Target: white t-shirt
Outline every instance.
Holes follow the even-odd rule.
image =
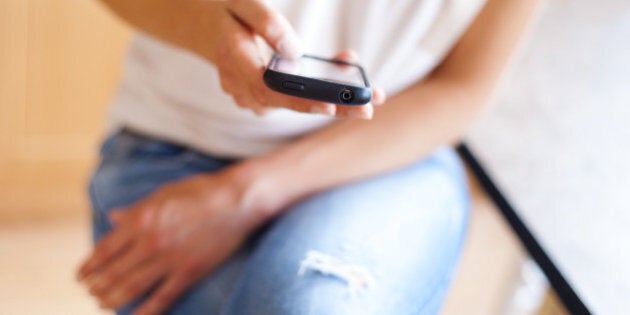
[[[108,122],[110,132],[126,126],[135,131],[161,139],[185,145],[218,157],[247,157],[267,153],[294,139],[331,123],[335,119],[319,115],[296,113],[285,109],[274,110],[262,117],[240,108],[221,89],[216,69],[198,56],[143,34],[137,34],[128,52],[123,80],[111,107]],[[483,0],[270,0],[269,4],[288,18],[302,42],[306,52],[313,55],[332,56],[344,48],[356,50],[373,86],[382,87],[390,96],[419,81],[438,65],[470,23],[483,4]]]

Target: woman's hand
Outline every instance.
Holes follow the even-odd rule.
[[[164,186],[148,198],[124,211],[113,211],[110,218],[115,225],[114,230],[100,241],[92,254],[80,268],[78,277],[88,285],[91,294],[97,297],[102,307],[118,309],[153,289],[151,296],[137,309],[137,314],[160,314],[167,310],[176,299],[195,283],[214,269],[238,248],[250,232],[264,221],[248,190],[243,188],[243,179],[228,170],[217,174],[197,176]]]
[[[281,107],[300,112],[321,114],[334,116],[370,119],[374,110],[372,104],[361,106],[344,106],[314,101],[290,96],[273,91],[265,86],[262,79],[265,66],[260,49],[256,42],[255,38],[260,37],[272,48],[278,53],[290,58],[297,58],[302,54],[297,37],[288,21],[281,15],[270,8],[259,0],[229,0],[224,2],[224,13],[215,21],[217,34],[210,54],[205,54],[217,67],[220,77],[222,89],[233,97],[238,106],[254,111],[257,115],[263,115],[272,107]],[[349,61],[356,61],[356,55],[350,51],[343,51],[333,58]],[[385,98],[382,90],[375,88],[373,94],[373,104],[381,104]]]
[[[251,110],[261,115],[273,107],[281,107],[301,112],[363,118],[372,118],[373,108],[371,104],[363,106],[341,106],[302,99],[275,92],[265,86],[262,78],[265,65],[256,38],[263,39],[275,52],[290,58],[295,58],[302,54],[296,35],[289,22],[280,14],[269,7],[261,0],[188,0],[184,1],[162,0],[101,0],[116,13],[137,28],[164,41],[191,51],[217,66],[223,90],[232,96],[238,106]],[[372,100],[375,105],[384,102],[384,93],[375,87]],[[345,52],[336,57],[347,60],[352,59],[351,53]]]

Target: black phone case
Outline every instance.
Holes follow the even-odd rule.
[[[358,106],[367,104],[371,100],[372,94],[372,90],[366,75],[362,67],[358,65],[339,60],[331,59],[327,59],[315,56],[305,55],[304,57],[345,65],[357,66],[367,87],[362,87],[351,85],[347,85],[337,82],[330,81],[300,76],[272,70],[268,67],[264,73],[263,80],[268,87],[278,92],[289,95],[328,103],[332,103],[342,105]]]

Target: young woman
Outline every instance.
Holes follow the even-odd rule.
[[[103,0],[112,10],[140,31],[130,49],[124,78],[110,113],[110,135],[101,148],[101,163],[90,185],[97,245],[78,273],[102,307],[116,309],[121,314],[360,314],[436,314],[440,309],[464,239],[469,204],[463,167],[448,145],[457,141],[485,103],[533,13],[537,0],[421,0],[270,0],[215,0]],[[373,106],[347,107],[295,98],[268,90],[261,79],[265,64],[260,53],[260,41],[287,57],[297,58],[302,52],[351,60],[359,57],[374,85]]]

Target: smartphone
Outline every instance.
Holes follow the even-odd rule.
[[[364,105],[371,101],[372,89],[363,68],[357,64],[334,59],[328,59],[310,55],[305,55],[295,61],[275,54],[271,60],[263,76],[265,84],[273,90],[289,95],[334,104],[355,106]]]

